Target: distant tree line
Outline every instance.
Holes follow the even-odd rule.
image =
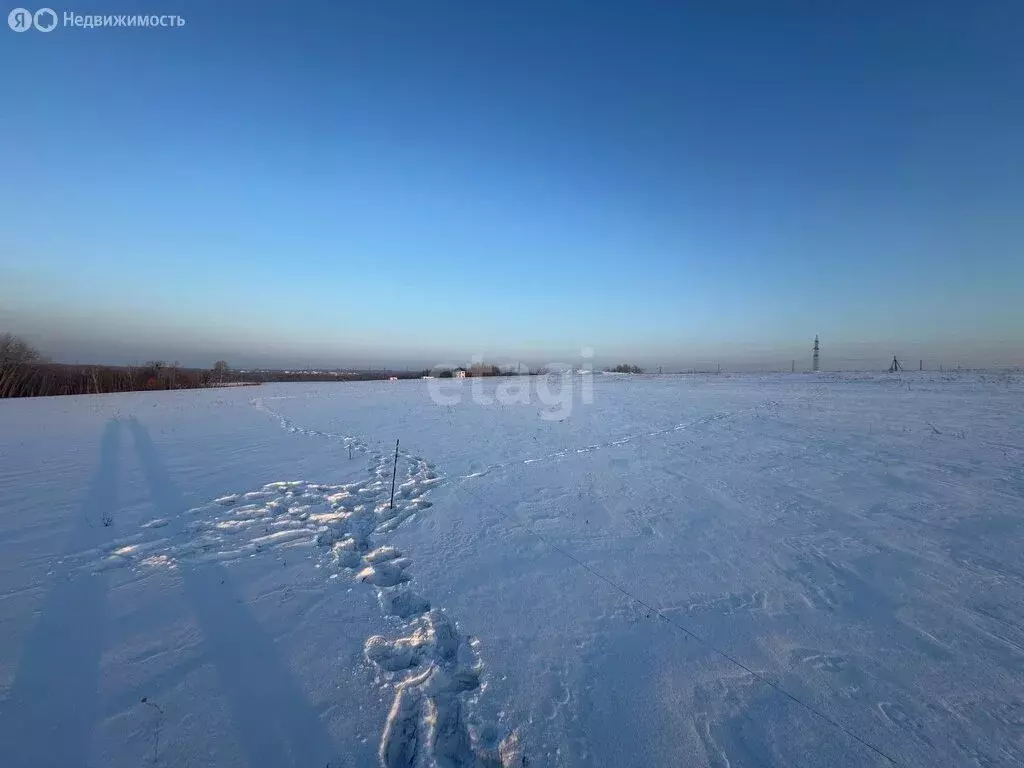
[[[53,363],[45,359],[38,350],[22,339],[9,333],[2,333],[0,337],[0,398],[109,393],[148,390],[199,388],[230,381],[230,374],[226,363],[220,362],[211,370],[181,367],[177,362],[170,363],[154,360],[141,365],[112,366]]]
[[[458,370],[464,370],[469,377],[513,376],[521,372],[516,368],[501,369],[498,365],[477,363],[466,369],[425,369],[420,371],[390,371],[385,369],[373,371],[277,370],[235,370],[224,360],[217,360],[210,369],[182,367],[176,362],[153,360],[141,365],[112,366],[53,363],[45,359],[40,352],[22,339],[11,334],[0,334],[0,398],[185,389],[278,382],[308,382],[385,380],[391,378],[410,379],[428,376],[452,378]],[[544,375],[547,369],[529,370],[529,375]]]
[[[358,371],[290,370],[252,370],[232,372],[231,376],[239,383],[306,382],[370,381],[394,378],[403,379],[418,379],[426,375],[431,375],[429,370],[415,372],[405,371],[391,371],[384,369],[372,371]]]
[[[9,333],[1,333],[0,338],[0,398],[107,393],[199,388],[277,382],[356,381],[396,378],[418,378],[430,372],[353,371],[234,371],[226,361],[220,359],[209,369],[182,367],[176,362],[153,360],[141,365],[112,366],[53,363],[45,359],[38,350],[22,339]]]
[[[641,374],[643,373],[643,369],[636,365],[620,364],[614,367],[606,368],[605,371],[610,372],[618,373]]]
[[[106,366],[63,364],[46,361],[36,349],[11,334],[0,334],[0,398],[106,393],[145,390],[162,390],[207,387],[212,383],[214,372],[209,370],[182,368],[176,363],[151,361],[139,366]]]
[[[151,363],[141,366],[89,366],[42,362],[38,363],[0,366],[0,398],[106,393],[136,391],[198,388],[210,386],[212,373],[206,370],[186,369],[171,364]]]
[[[503,369],[496,365],[483,363],[472,364],[469,368],[459,368],[451,369],[447,368],[424,371],[422,375],[428,375],[440,378],[453,378],[458,371],[465,371],[466,377],[491,377],[525,375],[543,375],[547,373],[547,369],[543,368],[522,371],[517,367],[508,367]]]
[[[472,365],[468,368],[443,369],[433,374],[440,378],[450,378],[455,376],[457,372],[464,371],[466,377],[483,377],[507,375],[502,372],[498,366],[479,363]]]

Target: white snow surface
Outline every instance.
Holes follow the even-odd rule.
[[[1024,765],[1024,377],[1018,374],[594,376],[592,404],[577,400],[560,421],[535,397],[512,404],[474,402],[468,381],[459,404],[436,405],[423,381],[294,385],[0,401],[0,767],[207,766],[446,768],[453,766],[1014,766]],[[395,440],[400,438],[394,508],[389,507]]]

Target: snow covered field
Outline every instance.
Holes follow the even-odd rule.
[[[186,766],[704,766],[1016,766],[1024,764],[1024,376],[912,374],[706,377],[594,376],[591,404],[574,379],[575,401],[555,419],[534,390],[517,403],[476,402],[469,381],[446,383],[453,405],[436,404],[425,381],[300,385],[0,401],[0,764],[3,768]],[[395,439],[401,438],[394,509],[388,509]]]

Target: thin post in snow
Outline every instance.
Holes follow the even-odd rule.
[[[396,446],[394,460],[393,476],[389,508],[393,510],[393,505],[395,486],[395,482],[397,470],[397,461],[399,449],[399,440],[396,438]]]

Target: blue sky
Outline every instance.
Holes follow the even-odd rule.
[[[187,22],[177,29],[77,29],[1,34],[5,96],[1,110],[0,324],[26,334],[59,359],[119,361],[164,357],[204,365],[221,356],[239,364],[415,364],[470,357],[570,360],[585,345],[599,356],[671,365],[724,359],[736,365],[805,357],[814,333],[849,362],[893,354],[996,363],[1024,363],[1024,66],[1024,6],[1017,2],[779,2],[651,3],[352,0],[319,3],[94,2],[54,10],[80,13],[177,13]]]

